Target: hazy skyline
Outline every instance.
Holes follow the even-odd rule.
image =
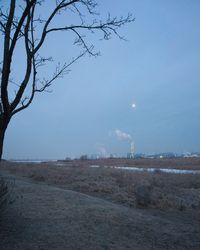
[[[196,0],[174,0],[165,1],[157,0],[153,1],[143,0],[110,1],[102,0],[98,10],[106,16],[109,11],[112,16],[126,15],[129,11],[136,17],[135,22],[122,28],[120,33],[127,38],[127,42],[114,38],[108,41],[98,41],[101,36],[95,35],[92,39],[96,49],[101,51],[101,56],[94,58],[86,56],[72,66],[70,73],[63,78],[57,80],[51,89],[52,93],[38,95],[31,106],[26,110],[18,114],[11,122],[6,134],[4,152],[4,158],[55,158],[75,157],[85,154],[110,154],[125,155],[130,149],[130,144],[134,140],[136,151],[144,153],[200,151],[200,136],[199,132],[200,118],[200,48],[199,44],[200,38],[200,1]],[[72,46],[72,39],[67,34],[61,33],[50,37],[43,51],[45,55],[53,56],[55,60],[63,62],[68,60],[79,53],[79,49]],[[14,70],[20,74],[21,64],[19,56]],[[53,64],[45,68],[44,73],[51,74],[53,68]]]

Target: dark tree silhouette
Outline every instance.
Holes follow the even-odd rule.
[[[11,119],[14,115],[28,107],[32,102],[36,93],[40,93],[48,90],[48,89],[56,79],[63,76],[71,65],[86,54],[97,57],[98,53],[94,51],[94,45],[87,42],[87,36],[89,33],[96,34],[97,32],[101,33],[103,39],[108,40],[113,34],[123,39],[118,32],[119,28],[126,24],[135,21],[130,13],[125,17],[112,17],[108,14],[107,20],[102,20],[100,16],[96,11],[98,4],[93,0],[57,0],[48,2],[55,5],[49,15],[40,15],[40,11],[48,0],[11,0],[0,5],[0,25],[1,41],[3,41],[3,49],[1,53],[0,66],[1,81],[0,84],[1,91],[0,106],[0,160],[2,159],[3,145],[6,130]],[[51,57],[46,58],[41,56],[40,51],[49,35],[60,31],[71,32],[75,38],[74,44],[82,47],[80,53],[68,63],[56,66],[56,70],[49,79],[38,77],[38,72],[41,66],[52,60]],[[24,75],[22,80],[18,82],[13,81],[13,70],[16,66],[16,61],[13,60],[16,49],[19,44],[24,47],[24,55],[21,55],[19,60],[24,62],[26,66],[24,71]],[[66,15],[65,23],[61,23],[55,22],[59,15]],[[70,18],[67,16],[71,11]],[[15,89],[11,88],[14,83]],[[71,18],[72,14],[76,17]]]

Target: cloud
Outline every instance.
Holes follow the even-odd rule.
[[[131,135],[124,132],[118,129],[117,128],[114,132],[114,135],[120,140],[131,140],[132,139]]]

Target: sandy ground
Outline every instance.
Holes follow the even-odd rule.
[[[143,250],[148,249],[200,249],[200,211],[195,210],[189,211],[165,211],[145,209],[134,209],[76,192],[67,190],[42,183],[36,183],[29,179],[10,175],[6,177],[15,181],[13,196],[16,202],[9,204],[8,208],[0,219],[0,250],[29,250],[36,249],[41,250],[84,249],[139,249]]]

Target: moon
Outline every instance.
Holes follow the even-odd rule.
[[[133,102],[131,106],[134,110],[136,108],[136,104],[134,103]]]

